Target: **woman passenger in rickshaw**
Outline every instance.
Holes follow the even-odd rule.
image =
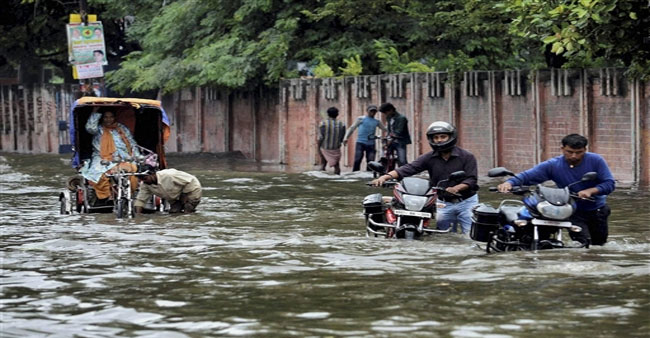
[[[137,166],[133,163],[127,162],[123,162],[140,154],[135,141],[129,129],[121,123],[117,122],[115,111],[110,108],[103,107],[100,114],[99,107],[94,107],[92,113],[85,126],[87,132],[93,135],[92,145],[93,147],[93,152],[91,161],[86,161],[80,172],[90,182],[94,189],[98,200],[106,200],[111,197],[111,183],[109,179],[104,173],[111,172],[117,169],[123,169],[128,172],[137,172]],[[138,184],[136,176],[130,176],[131,186],[134,191]],[[119,163],[114,160],[118,159]]]

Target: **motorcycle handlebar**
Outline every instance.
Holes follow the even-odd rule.
[[[578,195],[573,193],[569,195],[571,196],[571,197],[582,200],[593,202],[595,202],[595,199],[592,197],[583,198],[578,196]]]
[[[434,190],[439,191],[458,197],[462,197],[462,195],[458,193],[454,193],[446,191],[446,187],[440,187],[436,186],[431,188],[432,189],[436,189]]]
[[[530,190],[530,186],[513,186],[510,191],[506,192],[502,192],[504,193],[521,194],[531,191]],[[492,192],[503,193],[497,190],[499,189],[496,187],[490,187],[487,189],[491,192]]]
[[[522,194],[530,191],[530,186],[513,186],[511,190],[505,193],[519,194]],[[570,196],[578,199],[593,202],[596,200],[592,197],[584,198],[579,197],[576,193],[571,193]],[[489,187],[489,192],[494,192],[501,193],[498,189],[497,187]]]
[[[127,176],[145,176],[148,174],[137,172],[123,172],[119,171],[121,172],[109,173],[104,174],[108,177]]]
[[[398,182],[399,181],[392,180],[391,181],[387,181],[382,184],[381,187],[391,187],[397,184]],[[374,186],[371,181],[364,183],[368,186]]]

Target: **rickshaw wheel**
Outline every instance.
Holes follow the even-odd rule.
[[[60,200],[60,214],[68,214],[67,207],[67,200],[65,197],[61,197]]]
[[[117,218],[125,218],[128,214],[128,201],[125,199],[120,199],[117,204],[116,208]]]

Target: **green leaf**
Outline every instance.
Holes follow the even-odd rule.
[[[572,51],[574,50],[574,46],[572,42],[568,42],[565,46],[567,51]]]
[[[318,65],[314,68],[313,73],[314,71],[314,76],[318,78],[323,78],[334,77],[334,72],[331,67],[327,64],[321,59]]]
[[[356,76],[361,74],[363,70],[363,68],[359,54],[357,54],[353,57],[351,57],[343,60],[346,65],[346,67],[339,67],[339,69],[342,73],[343,76]]]
[[[581,18],[585,17],[588,13],[588,11],[584,9],[580,8],[578,8],[574,9],[574,11],[577,15],[578,13],[578,17]]]
[[[591,17],[596,23],[602,23],[603,21],[598,13],[593,13],[592,12]]]
[[[630,12],[629,15],[630,18],[634,20],[637,20],[637,14],[634,12]]]
[[[542,42],[545,44],[549,44],[554,42],[558,40],[557,36],[555,35],[551,35],[553,36],[548,36],[543,39]]]
[[[552,53],[559,54],[558,50],[561,48],[562,48],[562,46],[561,42],[557,42],[553,43],[551,51]]]

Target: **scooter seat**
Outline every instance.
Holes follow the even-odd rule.
[[[514,221],[518,219],[518,211],[519,211],[521,207],[519,206],[501,206],[500,211],[503,216],[508,224],[513,224]]]

